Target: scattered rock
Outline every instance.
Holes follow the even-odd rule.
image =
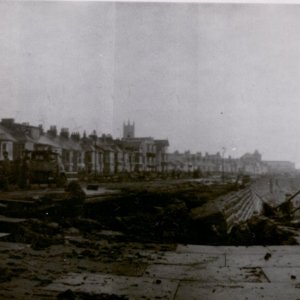
[[[12,276],[12,275],[8,268],[2,268],[4,267],[0,268],[0,283],[2,282],[6,282],[11,280]]]
[[[297,243],[293,236],[295,234],[287,228],[282,226],[273,220],[268,218],[264,216],[255,216],[250,219],[246,221],[236,225],[232,229],[229,238],[229,243],[237,245],[280,245],[295,244]]]
[[[70,290],[67,290],[57,295],[57,299],[60,300],[75,300],[76,298],[76,296],[74,292]]]
[[[69,227],[71,228],[67,228],[64,232],[65,235],[69,235],[76,236],[80,235],[80,232],[77,228],[73,227]]]

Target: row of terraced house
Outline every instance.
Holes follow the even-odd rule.
[[[12,119],[2,119],[0,123],[0,162],[4,157],[6,151],[10,160],[15,160],[20,159],[26,150],[30,151],[37,150],[49,150],[57,152],[61,157],[66,171],[73,172],[78,172],[83,171],[103,175],[111,175],[119,173],[138,172],[165,172],[167,169],[167,149],[169,145],[168,139],[158,140],[151,137],[146,137],[138,138],[134,136],[134,124],[123,124],[123,138],[119,139],[113,139],[111,135],[104,135],[98,136],[95,130],[90,135],[84,134],[81,136],[79,132],[72,132],[71,134],[67,128],[62,128],[59,133],[56,126],[50,126],[49,130],[45,131],[42,126],[33,126],[28,123],[17,123]]]
[[[296,171],[295,164],[287,161],[263,161],[261,155],[257,150],[252,153],[247,153],[239,158],[224,157],[220,152],[213,154],[192,153],[188,151],[182,153],[178,152],[168,153],[169,143],[167,139],[155,139],[151,137],[135,137],[135,123],[123,123],[123,138],[114,140],[111,135],[105,135],[97,136],[96,130],[89,135],[74,132],[70,133],[67,128],[62,128],[59,133],[56,126],[50,126],[49,130],[45,131],[42,126],[33,126],[28,123],[17,123],[12,119],[2,119],[0,123],[0,162],[4,158],[3,153],[7,152],[10,160],[15,160],[21,158],[25,150],[51,150],[57,152],[61,157],[66,171],[73,172],[83,171],[103,175],[111,175],[132,172],[181,172],[222,173],[262,174],[269,173],[292,173]]]
[[[237,174],[260,175],[273,173],[288,174],[295,173],[296,171],[295,164],[288,161],[272,161],[262,160],[262,155],[256,150],[252,153],[247,153],[238,158],[226,157],[219,152],[212,154],[207,153],[203,154],[201,152],[193,153],[186,151],[182,153],[176,151],[169,154],[168,165],[169,170],[185,172],[197,172],[214,174],[218,173]]]

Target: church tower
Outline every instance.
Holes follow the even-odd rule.
[[[134,138],[135,136],[135,123],[133,122],[132,124],[128,121],[127,125],[124,121],[123,126],[123,137],[124,139],[129,138]]]

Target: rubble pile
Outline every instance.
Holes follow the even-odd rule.
[[[103,224],[104,228],[111,229],[123,232],[129,240],[136,240],[146,242],[162,242],[201,243],[210,242],[208,234],[209,230],[197,225],[191,213],[194,208],[200,207],[225,193],[232,191],[236,187],[232,185],[223,185],[205,186],[191,182],[184,182],[180,184],[146,188],[141,186],[124,189],[118,196],[108,201],[95,202],[86,204],[84,208],[84,213],[87,218],[92,218]]]
[[[148,277],[146,269],[149,263],[156,259],[158,265],[164,265],[167,256],[178,248],[178,244],[223,245],[292,245],[297,243],[296,237],[299,226],[290,215],[290,206],[282,205],[272,206],[264,203],[262,213],[255,213],[259,207],[248,188],[231,184],[218,184],[206,185],[191,181],[157,182],[116,184],[113,192],[103,193],[98,196],[92,190],[88,193],[77,184],[70,185],[65,193],[48,193],[44,196],[37,197],[31,193],[25,200],[11,199],[2,205],[2,217],[0,221],[3,233],[0,254],[2,263],[0,269],[0,299],[93,299],[126,300],[126,296],[110,294],[104,289],[100,289],[96,295],[89,290],[76,290],[79,284],[86,281],[85,274],[79,281],[75,280],[60,289],[55,290],[44,289],[64,275],[85,273],[96,274],[100,273],[139,278],[145,273]],[[272,259],[273,252],[263,253],[264,262]],[[161,285],[160,278],[150,284]],[[186,259],[185,251],[176,254]],[[19,206],[28,205],[28,209],[20,210]]]
[[[274,245],[298,243],[293,237],[294,232],[285,227],[279,222],[263,215],[264,209],[262,201],[248,185],[242,189],[232,184],[220,185],[202,186],[194,182],[185,182],[180,184],[158,187],[138,187],[124,188],[117,198],[106,202],[93,203],[85,206],[84,214],[89,218],[94,218],[106,228],[123,232],[127,239],[148,242],[156,242],[225,245],[231,244],[238,245],[260,245],[265,244]]]
[[[20,225],[13,233],[13,234],[8,237],[8,241],[13,242],[21,243],[30,244],[32,248],[37,250],[44,249],[52,245],[59,244],[63,244],[64,240],[62,227],[58,223],[52,222],[48,222],[43,220],[35,219],[30,219]]]
[[[233,227],[229,235],[229,243],[235,245],[289,245],[298,244],[294,236],[294,232],[271,219],[264,216],[254,216],[254,217]]]
[[[35,209],[30,211],[30,218],[26,215],[27,210],[22,217],[27,218],[8,238],[9,241],[31,244],[34,250],[44,249],[52,245],[63,244],[66,240],[66,236],[81,236],[85,238],[98,240],[104,238],[112,241],[158,243],[177,243],[219,245],[230,245],[295,244],[294,232],[285,227],[273,216],[277,216],[270,206],[264,205],[265,216],[260,212],[261,206],[257,204],[258,199],[248,187],[242,189],[234,184],[221,184],[205,185],[191,181],[183,181],[179,182],[147,182],[147,187],[144,183],[117,185],[118,192],[99,197],[86,198],[79,185],[75,183],[69,186],[66,193],[62,194],[51,201],[49,195],[40,199],[36,203]]]

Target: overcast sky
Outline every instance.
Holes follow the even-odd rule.
[[[263,155],[263,159],[293,160],[300,168],[300,5],[278,5],[182,4],[74,2],[8,2],[0,2],[0,84],[1,118],[13,117],[19,122],[29,122],[34,125],[43,124],[46,129],[53,124],[79,131],[96,129],[99,134],[110,133],[115,137],[121,137],[123,120],[136,121],[136,136],[152,136],[156,138],[169,138],[170,150],[212,152],[221,151],[222,147],[226,148],[226,155],[238,156],[258,149]]]

